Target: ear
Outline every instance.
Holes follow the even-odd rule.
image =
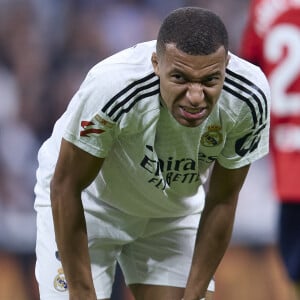
[[[158,77],[159,75],[159,66],[157,54],[156,52],[153,52],[151,58],[152,65],[154,70],[154,72]]]

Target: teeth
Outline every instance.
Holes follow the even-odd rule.
[[[196,109],[191,109],[183,108],[186,112],[191,113],[193,114],[198,113],[202,110],[200,109],[198,109],[194,110]]]

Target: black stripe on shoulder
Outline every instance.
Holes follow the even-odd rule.
[[[146,98],[149,97],[154,96],[152,95],[159,94],[160,92],[160,88],[156,89],[147,93],[142,94],[135,98],[134,101],[132,101],[128,107],[124,108],[121,109],[116,117],[113,118],[113,121],[118,121],[118,120],[122,115],[123,114],[129,112],[134,105],[141,100]]]
[[[257,122],[258,122],[256,113],[254,105],[251,102],[247,97],[245,97],[225,84],[223,86],[223,90],[224,90],[236,97],[245,102],[249,106],[253,120],[253,130],[256,126]]]
[[[115,103],[114,107],[111,108],[109,112],[107,112],[108,116],[111,117],[120,109],[122,111],[124,110],[121,108],[135,96],[142,91],[149,89],[159,84],[159,79],[156,80],[148,84],[135,89],[126,97],[121,101],[117,103]]]
[[[263,119],[263,109],[262,104],[260,100],[255,93],[243,86],[228,78],[225,78],[225,82],[229,84],[228,85],[226,90],[235,96],[246,102],[250,108],[253,115],[253,111],[255,114],[255,109],[253,104],[251,102],[250,98],[245,97],[238,93],[239,92],[233,92],[235,91],[228,87],[230,86],[230,85],[235,87],[249,95],[254,99],[257,104],[259,111],[260,115],[259,120],[259,124],[262,124],[263,122],[262,117]],[[257,117],[259,116],[255,116],[256,120],[257,122]]]
[[[227,73],[236,79],[245,84],[251,89],[253,89],[257,91],[261,96],[263,100],[265,108],[264,115],[265,119],[267,119],[268,115],[268,107],[266,95],[264,93],[258,86],[243,76],[234,72],[231,70],[227,68],[226,71]],[[244,90],[242,86],[239,84],[235,82],[236,87],[240,88],[238,89],[243,89],[244,91],[249,93],[253,96],[255,95],[255,97],[253,97],[258,104],[259,105],[261,109],[260,112],[263,110],[262,105],[259,98],[254,94],[249,90],[248,91]]]
[[[105,113],[120,97],[136,86],[142,83],[146,82],[152,78],[156,76],[156,75],[154,72],[138,80],[133,82],[127,86],[119,92],[113,97],[109,100],[107,104],[103,107],[102,111]]]
[[[253,100],[254,99],[257,104],[259,111],[260,114],[260,118],[259,123],[262,124],[263,120],[262,121],[263,115],[263,109],[262,104],[260,100],[255,93],[248,89],[244,86],[243,86],[228,78],[226,78],[225,81],[226,82],[236,87],[240,90],[252,96]]]

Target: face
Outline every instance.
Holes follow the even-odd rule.
[[[229,59],[224,47],[220,47],[215,53],[208,55],[190,55],[178,50],[174,44],[167,44],[165,52],[159,56],[154,52],[152,56],[152,63],[156,74],[160,79],[160,90],[161,96],[165,105],[173,116],[181,125],[189,127],[195,127],[200,125],[209,115],[213,109],[221,93],[225,77],[225,69],[228,63]]]

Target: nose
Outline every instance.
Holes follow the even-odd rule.
[[[204,94],[203,87],[201,84],[202,83],[190,83],[188,88],[187,91],[186,96],[188,100],[192,106],[197,107],[202,103],[203,103],[204,98]]]

